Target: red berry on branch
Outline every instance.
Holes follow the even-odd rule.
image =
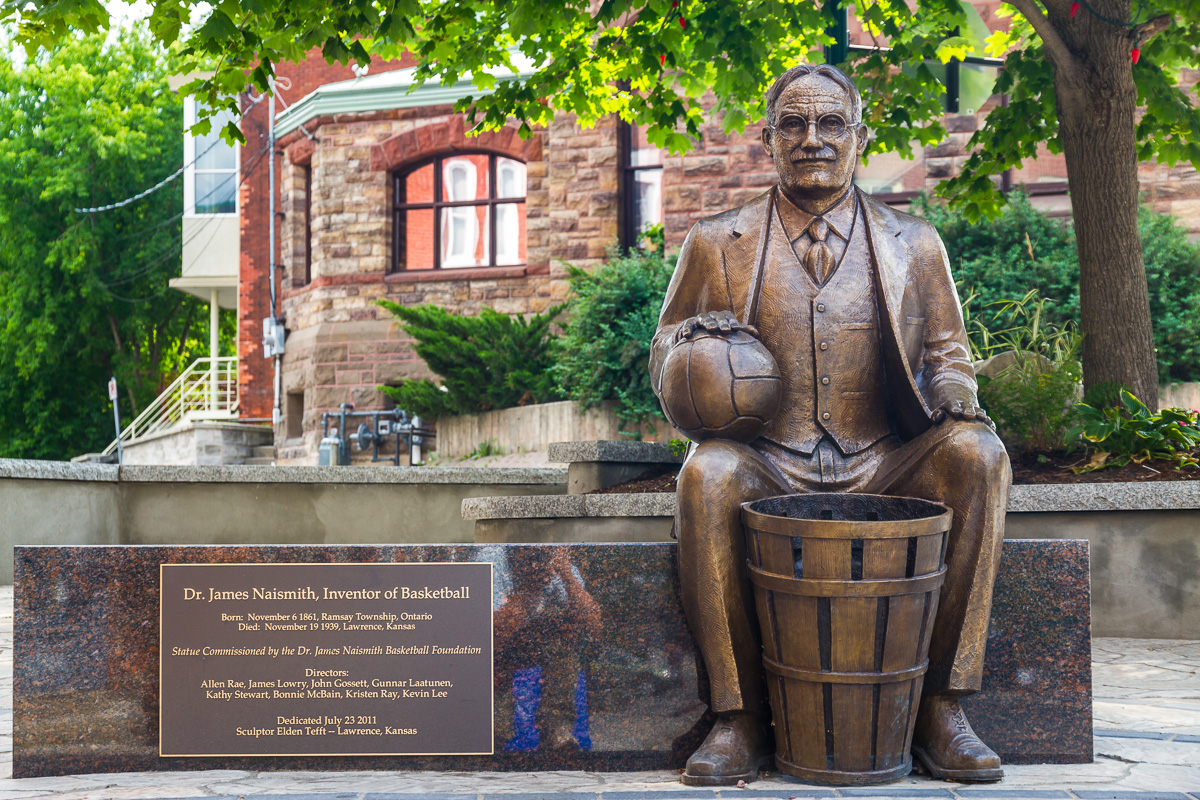
[[[680,15],[679,21],[680,27],[686,29],[686,21],[684,17]]]
[[[1138,63],[1140,56],[1140,49],[1135,47],[1131,51],[1131,57],[1132,63],[1136,65]]]
[[[1075,18],[1078,13],[1080,9],[1080,2],[1072,2],[1070,7],[1069,14],[1070,18]]]
[[[665,66],[665,54],[661,54],[663,55],[660,55],[660,66]]]

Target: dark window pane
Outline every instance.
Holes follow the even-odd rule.
[[[433,190],[434,164],[432,163],[411,172],[404,179],[404,194],[399,200],[406,203],[432,203],[434,196]]]
[[[664,152],[648,142],[642,129],[637,127],[631,127],[630,162],[629,166],[638,167],[643,166],[662,165]]]
[[[205,173],[197,172],[195,176],[195,214],[236,213],[236,173]]]
[[[398,222],[402,225],[404,259],[398,268],[406,270],[415,270],[432,269],[434,265],[434,208],[400,210]]]
[[[496,209],[496,265],[513,265],[524,264],[526,260],[526,207],[524,202],[497,204]]]

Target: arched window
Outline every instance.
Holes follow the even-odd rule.
[[[524,163],[502,156],[484,153],[464,153],[438,157],[409,167],[396,175],[394,191],[395,234],[393,271],[403,271],[524,265],[526,258],[526,168]]]

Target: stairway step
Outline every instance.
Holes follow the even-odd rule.
[[[244,463],[246,465],[253,465],[270,466],[274,465],[274,457],[252,457],[246,459]]]
[[[273,445],[269,445],[265,446],[256,446],[252,448],[252,456],[258,458],[269,458],[273,459],[274,457],[275,450]]]

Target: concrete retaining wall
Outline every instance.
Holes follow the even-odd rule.
[[[499,410],[482,414],[443,418],[437,421],[437,451],[443,457],[455,457],[470,454],[483,442],[490,441],[508,453],[527,451],[545,451],[550,443],[598,440],[617,440],[631,438],[621,434],[619,422],[610,402],[581,414],[573,401],[563,401]],[[654,434],[645,425],[641,430],[643,441],[666,442],[683,436],[664,422],[657,425]]]
[[[1159,392],[1159,408],[1176,407],[1190,409],[1200,409],[1200,383],[1174,383],[1161,386]]]
[[[463,520],[459,508],[466,497],[565,493],[566,469],[234,467],[153,467],[0,460],[0,584],[12,583],[13,545],[126,544],[229,544],[470,543],[473,539],[473,522]]]
[[[123,458],[125,465],[241,465],[252,456],[254,447],[272,445],[274,433],[272,427],[220,422],[191,422],[123,444]]]

